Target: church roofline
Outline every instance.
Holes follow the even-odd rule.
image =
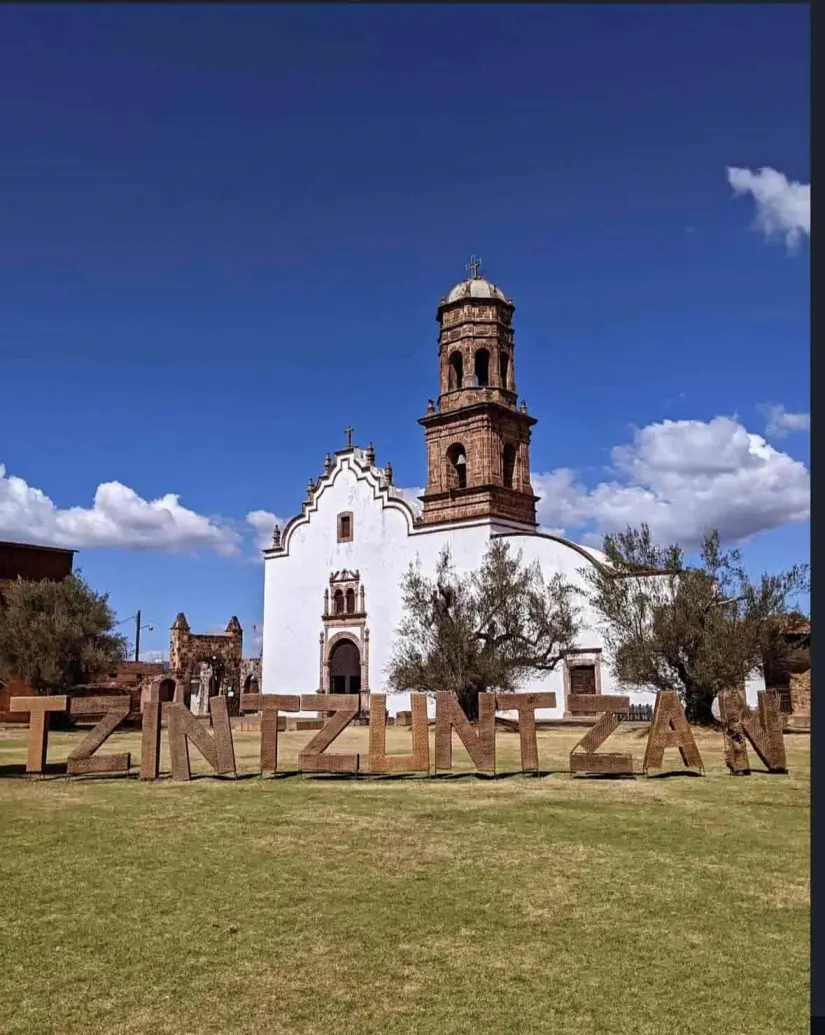
[[[547,532],[541,531],[537,529],[533,531],[510,531],[493,533],[492,538],[530,537],[546,539],[557,542],[574,550],[600,570],[608,572],[609,568],[584,546],[562,536]]]
[[[296,515],[287,522],[281,535],[281,544],[279,548],[271,547],[262,551],[265,559],[288,556],[291,538],[295,529],[310,522],[311,515],[317,511],[319,501],[325,490],[333,484],[339,473],[346,469],[352,470],[358,480],[366,482],[372,489],[374,499],[380,501],[382,508],[399,511],[406,518],[408,534],[413,532],[417,515],[414,507],[401,496],[396,494],[398,490],[386,482],[381,469],[366,464],[361,458],[363,451],[354,446],[334,452],[335,462],[331,470],[320,477],[313,490],[311,498],[303,503],[301,513]]]
[[[584,557],[603,573],[612,574],[617,578],[641,578],[658,577],[673,574],[667,571],[654,569],[626,572],[615,571],[607,561],[606,556],[599,551],[592,550],[565,537],[537,529],[536,531],[524,531],[502,532],[493,533],[492,538],[501,538],[521,536],[527,536],[552,540],[569,547]]]

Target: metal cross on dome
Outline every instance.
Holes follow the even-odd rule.
[[[481,261],[472,254],[470,262],[465,268],[470,274],[472,279],[479,279],[481,274]]]

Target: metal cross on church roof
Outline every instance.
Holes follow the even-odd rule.
[[[470,274],[472,279],[479,279],[481,274],[481,261],[472,254],[470,262],[465,268]]]
[[[345,428],[345,433],[347,436],[347,448],[352,448],[352,437],[354,430],[350,425]]]

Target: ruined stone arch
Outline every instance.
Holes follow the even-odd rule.
[[[184,615],[180,613],[173,625],[170,638],[170,676],[176,680],[175,700],[184,703],[189,703],[191,681],[197,666],[204,663],[213,667],[216,680],[215,695],[227,695],[230,713],[238,714],[241,689],[241,669],[243,658],[243,630],[235,615],[229,622],[224,633],[210,634],[193,634]],[[208,714],[208,700],[203,700],[200,696],[197,705],[199,714]]]

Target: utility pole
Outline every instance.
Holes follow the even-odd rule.
[[[138,610],[135,617],[136,624],[135,647],[135,652],[134,657],[135,663],[139,661],[140,640],[141,624],[141,611]]]

